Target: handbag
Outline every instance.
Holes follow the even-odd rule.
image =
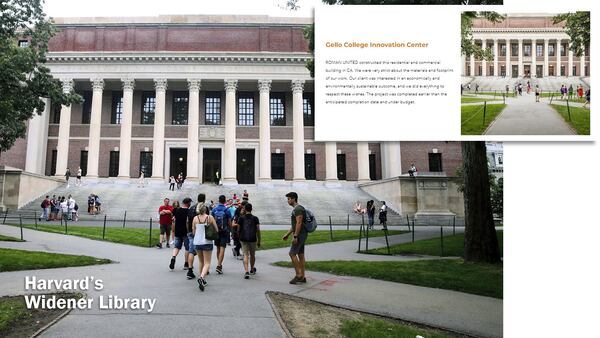
[[[205,225],[205,239],[210,240],[215,240],[219,239],[219,235],[217,231],[211,224],[207,222]]]

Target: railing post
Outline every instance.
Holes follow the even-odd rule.
[[[456,233],[455,231],[456,223],[456,215],[454,215],[453,218],[453,235],[457,234]]]
[[[391,255],[390,246],[389,247],[388,233],[387,224],[384,224],[384,228],[383,228],[386,241],[387,251],[388,251],[388,255]]]
[[[347,230],[349,230],[349,214],[347,214]]]
[[[103,228],[102,238],[104,241],[105,237],[106,223],[107,214],[106,216],[106,214],[104,215]]]
[[[445,256],[444,255],[444,251],[443,238],[443,226],[440,226],[440,234],[441,238],[440,236],[441,252],[441,257]]]
[[[3,222],[4,225],[6,222],[7,215],[9,210],[9,208],[6,208],[5,211]]]
[[[19,218],[20,230],[20,239],[23,240],[23,231],[22,216],[23,215],[19,214]]]
[[[329,216],[329,220],[330,234],[330,238],[332,242],[333,240],[332,224],[331,216]]]
[[[366,251],[367,253],[369,249],[368,248],[369,232],[369,228],[367,225],[366,230]]]
[[[411,230],[409,217],[407,213],[406,216],[407,222],[407,226],[409,231]]]
[[[573,121],[571,119],[570,108],[569,104],[569,100],[567,99],[566,101],[567,105],[567,110],[568,112],[569,122]]]
[[[123,224],[123,228],[125,228],[126,220],[127,211],[124,212]]]
[[[65,234],[68,234],[68,217],[69,216],[65,217]]]
[[[359,237],[358,248],[358,252],[360,253],[362,237],[362,233],[363,225],[361,224],[359,228]]]
[[[152,218],[150,218],[149,225],[149,247],[153,246],[152,245]]]
[[[483,113],[483,117],[482,126],[486,125],[485,124],[486,113],[487,105],[487,101],[484,101]]]
[[[37,231],[38,227],[38,222],[37,213],[38,212],[34,211],[34,216],[35,228]]]
[[[413,217],[412,224],[412,241],[414,244],[415,240],[415,221]]]

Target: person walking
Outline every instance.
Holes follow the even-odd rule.
[[[582,85],[578,85],[577,92],[578,98],[581,99],[582,99],[584,94],[583,87]]]
[[[373,230],[374,228],[374,219],[375,209],[374,202],[373,200],[369,200],[367,203],[367,207],[368,225],[369,229]]]
[[[408,173],[410,177],[414,177],[415,175],[416,172],[417,174],[417,169],[414,163],[411,163],[411,165],[408,171]]]
[[[67,200],[63,195],[60,200],[60,206],[61,216],[62,218],[65,222],[69,220],[69,211],[68,202]]]
[[[236,209],[233,217],[232,226],[232,238],[234,242],[234,247],[232,250],[234,257],[238,259],[243,259],[241,252],[242,246],[239,235],[239,227],[237,227],[240,217],[244,215],[245,211],[244,207],[248,202],[243,200]]]
[[[169,240],[171,232],[172,217],[173,211],[173,207],[169,204],[170,202],[169,198],[165,198],[162,205],[160,206],[158,210],[160,217],[159,216],[160,232],[160,237],[159,242],[156,246],[159,248],[162,248],[162,243],[166,241],[166,247],[169,248]]]
[[[231,217],[227,206],[225,206],[226,199],[225,195],[219,195],[219,203],[211,212],[212,217],[214,218],[216,223],[219,230],[219,237],[214,243],[216,247],[217,253],[217,264],[216,271],[219,275],[223,273],[223,269],[222,265],[223,263],[225,250],[227,245],[230,241]]]
[[[379,214],[379,220],[384,229],[387,227],[387,206],[385,201],[382,201],[382,206],[380,207]]]
[[[574,92],[574,90],[572,84],[570,84],[568,90],[568,99],[571,100],[573,96]]]
[[[49,219],[50,221],[57,220],[58,218],[58,202],[55,194],[54,196],[53,194],[52,199],[50,199],[50,215]]]
[[[199,277],[197,280],[198,286],[201,291],[204,291],[207,284],[205,278],[209,271],[211,261],[213,246],[213,241],[207,238],[207,227],[213,227],[213,230],[218,233],[218,228],[214,218],[208,214],[208,208],[204,205],[202,205],[199,210],[199,214],[194,217],[192,224],[192,230],[194,234],[194,238],[193,243],[199,259]]]
[[[260,224],[258,217],[252,215],[252,204],[246,203],[244,206],[244,214],[239,217],[236,226],[237,226],[243,254],[243,264],[245,272],[244,279],[249,279],[251,275],[255,275],[257,270],[255,269],[256,253],[257,248],[260,248],[261,243]],[[250,265],[250,270],[248,269],[248,265]]]
[[[174,240],[174,247],[172,256],[169,267],[172,271],[175,266],[176,258],[183,246],[185,247],[184,262],[184,269],[188,269],[188,259],[190,243],[189,242],[187,225],[189,210],[192,200],[188,196],[182,200],[182,207],[174,208],[173,212],[174,224],[173,234]]]
[[[82,170],[79,166],[76,175],[76,185],[77,187],[81,186],[82,182]]]
[[[49,195],[46,195],[44,200],[41,203],[42,213],[39,218],[38,220],[40,221],[43,219],[47,221],[49,221],[50,216],[50,207],[51,203],[50,202]]]
[[[69,181],[71,174],[70,170],[71,169],[67,168],[64,176],[65,176],[66,181],[67,185],[67,188],[69,188],[70,184],[69,186]]]
[[[584,108],[589,105],[591,101],[590,99],[591,97],[590,88],[588,88],[585,93],[585,100],[586,100],[584,104],[583,105]]]
[[[170,191],[174,191],[175,185],[175,180],[174,176],[170,176],[169,179],[169,189]]]
[[[71,197],[73,196],[69,194],[67,204],[68,202],[68,208],[69,216],[68,214],[69,220],[75,221],[77,220],[76,209],[75,211],[76,204],[75,200]]]
[[[145,176],[143,171],[140,171],[140,173],[138,181],[138,187],[139,187],[143,188],[145,185],[145,181],[144,176]]]
[[[296,275],[288,282],[291,284],[306,283],[305,272],[305,243],[308,236],[308,232],[304,226],[305,220],[305,208],[298,203],[298,196],[296,192],[290,192],[284,196],[286,196],[288,205],[290,205],[293,209],[291,215],[291,229],[281,238],[286,242],[290,235],[293,234],[293,238],[289,253]]]
[[[200,214],[200,208],[207,208],[207,215],[211,211],[205,203],[206,199],[206,194],[200,193],[197,197],[197,203],[189,208],[188,216],[186,225],[188,233],[187,233],[189,245],[189,251],[186,263],[184,267],[188,267],[187,278],[192,279],[196,278],[193,272],[193,267],[194,259],[196,255],[195,246],[193,243],[194,239],[194,232],[192,226],[194,217]]]
[[[94,195],[95,197],[95,202],[94,200],[96,211],[96,213],[100,213],[101,211],[101,204],[100,197],[98,195]]]
[[[535,102],[540,102],[540,92],[539,87],[537,84],[535,87]]]

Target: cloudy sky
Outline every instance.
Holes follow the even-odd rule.
[[[261,15],[312,17],[314,5],[320,3],[320,0],[298,0],[300,8],[296,11],[284,10],[286,0],[45,0],[45,11],[48,16],[55,17],[79,17],[102,16],[150,16],[174,14],[243,14]]]

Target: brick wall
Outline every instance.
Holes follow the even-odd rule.
[[[431,153],[433,149],[437,149],[438,153],[442,153],[442,169],[449,176],[454,176],[457,168],[462,165],[462,155],[460,142],[442,142],[401,142],[401,157],[403,173],[407,173],[411,163],[414,162],[418,170],[422,172],[429,171],[429,153]]]

